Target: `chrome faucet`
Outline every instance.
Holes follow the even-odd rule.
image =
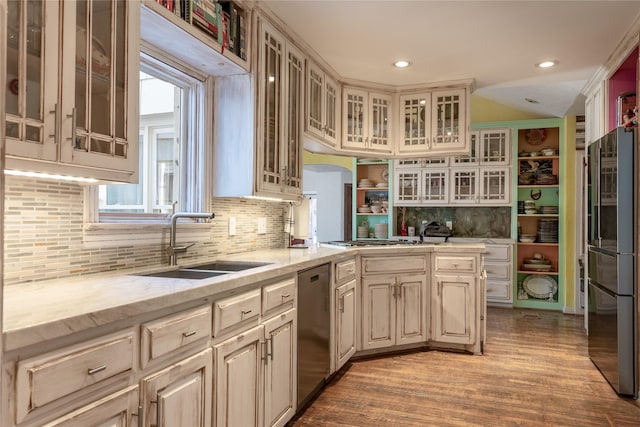
[[[214,213],[196,213],[178,212],[171,215],[170,232],[170,243],[167,251],[170,256],[170,265],[177,265],[177,253],[186,253],[187,249],[195,244],[195,243],[188,244],[184,246],[176,246],[176,227],[178,218],[198,218],[211,219],[215,217]]]

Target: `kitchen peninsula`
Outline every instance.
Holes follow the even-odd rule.
[[[224,257],[229,262],[267,264],[199,280],[147,276],[158,271],[138,270],[5,287],[4,339],[5,343],[4,381],[15,391],[2,406],[2,425],[63,424],[67,421],[108,420],[115,416],[144,418],[144,425],[155,424],[158,417],[185,416],[180,406],[187,401],[206,425],[222,425],[222,420],[265,420],[260,425],[282,425],[296,413],[296,347],[297,272],[316,266],[330,263],[331,361],[330,374],[334,373],[353,355],[387,352],[415,347],[445,348],[481,354],[484,341],[484,282],[482,254],[485,245],[472,242],[352,248],[314,247],[304,250],[274,249]],[[344,299],[344,287],[354,289],[350,299]],[[257,388],[248,401],[245,388]],[[226,413],[240,407],[243,413]]]

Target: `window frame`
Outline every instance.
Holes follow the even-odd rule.
[[[181,108],[182,120],[181,139],[186,142],[188,137],[191,144],[181,144],[182,149],[181,158],[186,169],[180,179],[180,201],[175,211],[200,212],[210,210],[211,198],[210,194],[211,164],[211,144],[213,133],[213,120],[205,120],[213,114],[214,81],[212,76],[207,76],[158,50],[150,46],[142,45],[140,56],[140,70],[155,75],[157,70],[161,70],[170,82],[177,82],[190,88],[191,95],[186,97],[186,108]],[[84,239],[85,245],[105,246],[112,242],[121,245],[125,242],[158,242],[162,240],[165,229],[168,228],[171,214],[133,213],[100,213],[98,200],[99,186],[85,186]],[[195,228],[210,227],[210,224],[193,222],[195,224],[185,224]],[[132,229],[144,236],[132,235]]]

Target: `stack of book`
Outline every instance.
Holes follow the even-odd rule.
[[[232,1],[226,0],[155,0],[185,21],[203,31],[212,37],[223,47],[223,51],[227,49],[246,61],[245,35],[246,31],[245,12]]]

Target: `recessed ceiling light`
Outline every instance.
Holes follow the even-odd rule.
[[[541,68],[549,68],[557,65],[558,63],[558,61],[554,60],[547,60],[549,61],[544,61],[537,64],[536,63],[536,67]]]
[[[398,68],[405,68],[411,65],[411,64],[409,61],[405,60],[398,60],[400,61],[396,61],[393,65]]]

